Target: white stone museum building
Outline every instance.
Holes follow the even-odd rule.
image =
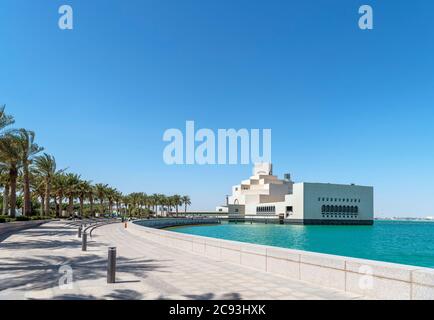
[[[253,220],[264,219],[268,221],[278,220],[282,223],[307,224],[356,224],[371,225],[373,221],[373,187],[367,186],[321,183],[311,183],[307,182],[293,183],[289,174],[285,174],[284,179],[273,176],[272,163],[260,163],[254,165],[253,176],[232,187],[232,195],[227,197],[226,205],[217,207],[217,211],[228,213],[230,219]]]

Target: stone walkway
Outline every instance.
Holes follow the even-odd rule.
[[[50,222],[37,228],[25,230],[15,234],[0,243],[0,299],[273,299],[356,299],[361,297],[342,292],[319,287],[299,281],[291,280],[263,272],[174,249],[152,242],[131,234],[120,224],[114,224],[95,229],[93,237],[89,242],[87,252],[81,252],[81,240],[77,238],[76,229],[63,222]],[[118,255],[117,284],[106,284],[107,247],[111,245],[116,246]],[[64,275],[65,269],[70,276],[72,270],[72,288],[64,285],[70,277]]]

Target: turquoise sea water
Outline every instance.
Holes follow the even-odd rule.
[[[434,268],[434,222],[384,221],[376,221],[373,226],[311,226],[238,223],[224,223],[220,225],[193,226],[170,228],[171,231],[230,240],[288,248],[360,258]]]

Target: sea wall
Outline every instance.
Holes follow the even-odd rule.
[[[321,286],[361,295],[373,299],[434,300],[434,269],[426,268],[332,255],[246,243],[185,234],[145,227],[133,223],[128,231],[138,236],[175,248],[188,251],[217,260],[241,265],[258,270],[280,275],[289,279],[301,280]]]
[[[220,223],[220,219],[210,218],[179,218],[175,219],[171,218],[160,218],[162,219],[157,219],[141,220],[134,222],[144,227],[156,228],[159,229],[178,226],[193,225],[216,224]]]
[[[280,224],[278,223],[293,225],[373,225],[374,221],[372,220],[365,220],[357,219],[353,220],[349,219],[287,219],[279,220],[279,217],[274,216],[266,217],[259,217],[249,216],[237,217],[232,215],[227,218],[222,220],[228,220],[232,222],[250,223],[254,222],[270,224]]]

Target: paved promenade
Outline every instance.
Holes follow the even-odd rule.
[[[92,239],[89,239],[87,252],[81,252],[81,239],[77,238],[75,227],[68,226],[66,222],[50,222],[39,227],[18,232],[0,243],[0,299],[273,299],[356,299],[360,297],[346,293],[318,287],[304,282],[291,280],[229,263],[215,260],[150,242],[125,230],[122,224],[107,225],[95,230]],[[107,247],[112,245],[117,246],[118,262],[117,284],[106,284]],[[64,286],[59,287],[59,279],[65,279],[64,273],[59,272],[59,268],[66,271],[72,270],[72,289]]]

